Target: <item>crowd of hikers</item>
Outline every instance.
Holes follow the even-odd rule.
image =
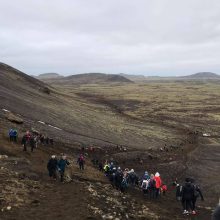
[[[152,199],[157,199],[161,197],[161,195],[165,195],[168,190],[167,185],[163,183],[159,171],[154,174],[150,174],[145,170],[144,174],[139,176],[133,169],[129,169],[127,168],[123,170],[120,166],[117,165],[113,162],[107,162],[107,161],[103,164],[97,160],[92,159],[92,162],[100,171],[104,173],[109,180],[111,184],[116,190],[120,190],[123,194],[125,192],[130,188],[139,188],[143,191],[143,195],[147,198]],[[176,199],[181,202],[183,209],[183,215],[190,215],[188,214],[196,215],[196,203],[199,196],[203,202],[204,200],[203,195],[199,185],[195,184],[194,179],[190,178],[186,178],[184,184],[179,184],[177,180],[174,181],[173,185],[176,189]],[[63,182],[64,178],[65,168],[70,164],[65,155],[62,155],[59,159],[53,154],[48,162],[47,166],[49,173],[50,178],[56,180],[59,172],[60,177],[60,181]],[[80,154],[76,161],[79,166],[79,170],[84,170],[85,158],[83,154]]]
[[[162,182],[159,171],[154,174],[149,174],[146,170],[143,175],[139,175],[132,169],[127,168],[123,170],[120,166],[116,165],[118,163],[105,161],[104,164],[97,160],[93,159],[92,162],[100,171],[104,173],[109,180],[111,184],[115,189],[119,190],[123,193],[127,191],[129,187],[136,187],[141,188],[144,196],[150,199],[158,199],[161,195],[165,195],[168,189],[167,185]],[[186,178],[184,184],[180,184],[176,179],[173,184],[176,189],[176,199],[181,202],[183,209],[183,215],[190,215],[188,214],[196,215],[196,203],[199,196],[203,202],[204,198],[201,190],[198,184],[195,183],[194,179],[190,178]],[[71,164],[67,159],[66,155],[62,154],[58,159],[56,155],[52,155],[47,164],[47,168],[49,173],[49,177],[53,180],[56,180],[60,175],[60,181],[64,183],[64,176],[66,167]],[[50,144],[53,145],[53,140],[37,132],[33,131],[27,131],[23,136],[21,142],[23,147],[23,151],[27,151],[27,146],[29,145],[32,151],[37,148],[38,144],[46,145]],[[84,154],[86,149],[82,148],[81,153],[75,162],[78,164],[80,170],[84,170],[85,160]],[[18,142],[18,131],[15,129],[10,129],[8,134],[10,142]],[[95,153],[95,148],[93,147],[88,147],[89,151]],[[122,148],[123,152],[127,149]]]
[[[45,136],[44,135],[39,133],[39,132],[32,130],[34,131],[26,131],[24,135],[23,135],[21,140],[21,144],[23,147],[23,151],[27,151],[27,149],[28,145],[31,149],[31,153],[32,152],[38,147],[38,144],[41,144],[42,146],[49,145],[53,145],[54,143],[53,139]],[[18,133],[17,129],[10,129],[8,134],[9,138],[9,141],[12,142],[17,143],[18,141]]]
[[[112,186],[121,191],[121,192],[125,192],[128,188],[136,186],[142,189],[144,195],[151,199],[158,199],[161,195],[165,195],[168,190],[168,186],[162,182],[159,171],[154,174],[149,174],[146,170],[143,176],[138,176],[133,169],[130,170],[127,168],[123,171],[120,166],[116,166],[113,162],[108,163],[106,161],[104,165],[97,160],[92,159],[92,163],[97,166],[100,171],[103,171],[108,178]],[[186,178],[184,184],[178,183],[177,178],[173,183],[174,189],[176,189],[176,197],[177,201],[181,201],[182,206],[184,215],[190,215],[188,214],[196,215],[196,203],[199,196],[203,202],[204,198],[201,190],[198,184],[196,184],[194,179],[190,178]]]
[[[162,182],[159,172],[156,172],[154,176],[154,174],[150,174],[149,175],[147,171],[144,172],[143,176],[139,177],[139,175],[133,170],[135,169],[130,169],[130,170],[127,168],[123,170],[120,166],[115,165],[114,162],[105,162],[104,165],[96,160],[92,160],[93,164],[97,166],[99,170],[104,172],[105,175],[109,180],[112,186],[118,190],[122,192],[126,192],[126,190],[130,187],[134,187],[136,186],[141,188],[145,196],[149,196],[149,198],[156,198],[160,197],[161,194],[165,194],[167,190],[167,186],[164,184]]]

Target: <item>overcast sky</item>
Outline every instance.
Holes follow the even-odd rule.
[[[13,66],[29,74],[37,74],[49,72],[55,72],[68,75],[77,73],[94,72],[139,74],[152,75],[185,75],[202,71],[209,71],[220,73],[220,0],[103,0],[0,0],[0,61]]]

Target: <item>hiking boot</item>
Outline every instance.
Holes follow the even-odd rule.
[[[185,209],[183,212],[184,215],[188,213],[187,209],[186,211]]]
[[[192,215],[196,215],[196,211],[194,209],[192,212]]]

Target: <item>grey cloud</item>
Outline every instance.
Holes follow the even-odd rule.
[[[65,74],[70,74],[86,72],[98,72],[117,73],[121,72],[154,75],[173,75],[188,74],[200,71],[211,71],[220,73],[220,67],[218,60],[220,53],[220,0],[187,0],[183,1],[171,0],[140,0],[136,1],[114,0],[110,1],[96,0],[46,0],[22,0],[18,2],[10,0],[6,1],[0,0],[1,5],[0,24],[0,60],[31,74],[36,74],[44,72],[59,72]]]

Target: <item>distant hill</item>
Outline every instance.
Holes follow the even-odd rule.
[[[6,64],[2,63],[0,63],[0,82],[1,82],[0,86],[6,86],[6,88],[9,88],[16,93],[16,91],[20,90],[23,92],[25,89],[26,88],[30,90],[37,90],[43,91],[48,89],[47,85],[43,82],[24,73]]]
[[[204,80],[220,80],[220,75],[210,72],[201,72],[197,73],[185,76],[146,76],[146,80],[142,80],[146,82],[149,81],[184,81],[193,80],[197,81]]]
[[[135,82],[139,82],[143,81],[147,79],[144,75],[133,75],[121,73],[119,75],[124,77],[130,80]]]
[[[207,72],[200,72],[190,75],[182,77],[180,78],[184,78],[197,79],[220,79],[220,75],[216,74],[217,73]]]
[[[42,79],[50,79],[63,78],[63,76],[59,74],[55,73],[43,73],[45,74],[41,74],[36,77],[36,78],[41,80]]]
[[[59,79],[55,79],[52,83],[65,84],[97,84],[114,83],[132,83],[134,82],[128,79],[123,76],[113,74],[95,73],[87,73],[85,74],[81,74],[73,75]]]

